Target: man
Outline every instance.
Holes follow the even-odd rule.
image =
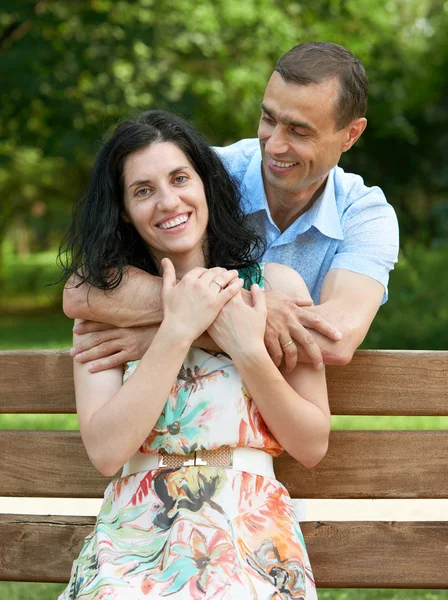
[[[316,306],[306,306],[298,300],[275,292],[267,292],[269,315],[265,341],[269,351],[277,366],[284,360],[289,371],[298,360],[311,361],[318,368],[325,364],[347,364],[364,338],[381,303],[387,300],[388,274],[398,258],[398,229],[395,213],[378,187],[367,188],[359,176],[345,173],[337,164],[341,155],[352,147],[366,127],[367,79],[361,63],[345,48],[331,43],[307,43],[295,47],[280,58],[266,88],[262,104],[257,140],[245,140],[217,151],[241,186],[243,208],[268,244],[264,260],[283,263],[295,269],[303,276]],[[161,321],[160,280],[131,267],[126,283],[107,294],[84,285],[77,288],[67,284],[64,296],[64,310],[68,317],[93,321],[76,326],[79,333],[95,332],[71,352],[80,362],[92,361],[91,371],[99,370],[142,356],[151,338],[151,327]],[[123,327],[101,330],[96,321]],[[208,341],[202,338],[197,344],[207,347]]]

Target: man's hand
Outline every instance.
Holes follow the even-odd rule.
[[[84,335],[84,339],[71,349],[70,353],[76,361],[83,363],[90,362],[88,369],[93,373],[109,369],[129,361],[140,359],[149,347],[156,333],[158,326],[147,326],[120,328],[107,324],[90,321],[84,321],[73,327],[76,334]]]
[[[297,345],[303,349],[312,364],[318,369],[324,366],[321,350],[310,331],[318,332],[333,341],[338,341],[342,339],[341,333],[320,316],[309,309],[311,302],[300,300],[294,295],[271,290],[266,292],[266,297],[268,313],[265,337],[266,347],[274,363],[278,368],[284,358],[287,372],[292,371],[296,366],[298,355]],[[290,343],[292,339],[294,343]]]

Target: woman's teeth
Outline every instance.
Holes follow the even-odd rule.
[[[166,221],[158,226],[162,229],[169,229],[184,223],[188,220],[189,216],[190,215],[183,215],[169,221]]]
[[[276,161],[273,159],[271,159],[274,166],[285,168],[293,166],[297,164],[298,163],[287,163]]]

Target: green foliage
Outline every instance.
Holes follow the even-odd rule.
[[[37,199],[46,203],[52,229],[60,233],[61,220],[67,223],[70,205],[85,185],[95,148],[107,129],[130,112],[155,107],[171,109],[193,119],[199,128],[217,143],[226,143],[255,135],[263,89],[279,55],[297,43],[312,40],[330,40],[347,46],[365,63],[370,79],[369,127],[355,149],[344,156],[343,166],[363,175],[369,184],[381,184],[400,215],[403,239],[418,239],[427,246],[431,240],[448,238],[448,177],[444,159],[448,149],[446,100],[448,55],[448,7],[443,0],[250,0],[170,0],[162,3],[151,0],[88,0],[29,3],[21,0],[4,9],[0,15],[0,68],[3,74],[0,95],[0,138],[7,140],[0,145],[0,185],[3,193],[0,208],[0,236],[14,221],[14,214],[27,214]]]
[[[60,307],[63,287],[63,282],[59,281],[60,273],[56,265],[56,256],[54,251],[26,255],[22,257],[12,253],[5,247],[4,251],[0,253],[0,263],[3,267],[0,290],[0,307],[10,312],[20,310],[25,308],[39,310],[48,307]],[[6,320],[4,328],[0,334],[0,340],[5,336],[9,326],[13,326],[14,320]],[[32,319],[29,324],[31,329],[28,343],[32,342]],[[15,344],[14,338],[9,338],[10,343]]]
[[[362,347],[365,348],[433,350],[446,350],[448,346],[448,279],[446,275],[448,260],[448,246],[427,250],[418,245],[402,252],[395,270],[391,274],[388,302],[382,307],[377,315]]]

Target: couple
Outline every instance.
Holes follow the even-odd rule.
[[[397,228],[394,213],[378,188],[366,188],[360,178],[335,167],[342,153],[350,148],[365,128],[366,78],[362,67],[347,50],[332,44],[303,44],[280,58],[266,89],[257,141],[247,140],[217,151],[236,182],[229,176],[220,159],[195,130],[178,117],[153,110],[120,125],[97,157],[88,192],[80,205],[69,237],[67,274],[75,275],[78,287],[66,286],[65,307],[70,316],[128,326],[123,330],[107,328],[91,337],[87,332],[99,324],[78,322],[75,334],[75,386],[80,429],[90,460],[104,475],[113,475],[123,467],[122,476],[107,487],[95,530],[86,539],[62,598],[278,598],[311,599],[317,596],[299,524],[286,491],[275,479],[271,460],[285,449],[306,466],[316,466],[327,450],[330,422],[323,363],[345,364],[361,342],[385,294],[389,271],[397,257]],[[130,334],[140,341],[130,350],[125,347]],[[317,304],[311,307],[308,288]]]

